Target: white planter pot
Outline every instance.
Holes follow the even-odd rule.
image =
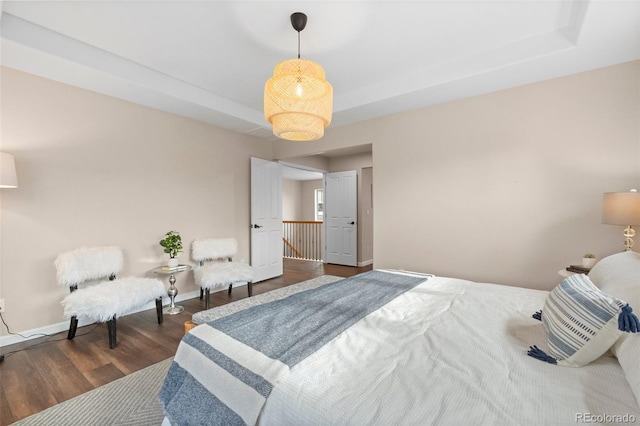
[[[167,263],[167,266],[170,268],[174,268],[178,266],[179,264],[179,262],[177,258],[170,258]]]
[[[592,268],[596,263],[597,259],[595,258],[582,258],[582,263],[583,267],[588,268]]]

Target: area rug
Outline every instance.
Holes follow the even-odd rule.
[[[170,358],[76,397],[56,405],[12,424],[16,426],[91,426],[113,426],[117,425],[154,426],[161,425],[164,418],[163,409],[157,398],[173,358]],[[284,298],[290,295],[342,279],[341,277],[325,275],[313,279],[267,292],[250,298],[246,298],[192,315],[194,322],[199,323],[210,321],[248,307]]]
[[[173,358],[155,364],[71,399],[51,407],[43,411],[32,415],[13,424],[21,426],[53,426],[90,425],[101,426],[122,425],[157,426],[161,424],[164,418],[162,406],[157,398]]]

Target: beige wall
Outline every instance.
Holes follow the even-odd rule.
[[[325,157],[318,155],[311,155],[313,156],[308,156],[288,158],[280,157],[279,160],[286,160],[285,162],[299,166],[303,166],[309,168],[319,170],[329,170],[329,159]],[[316,147],[316,150],[320,148],[322,142],[321,141],[315,142],[308,143],[312,146]],[[278,144],[287,142],[281,141],[277,141]],[[307,145],[307,143],[303,143],[303,145]]]
[[[374,243],[373,226],[374,211],[373,200],[373,167],[366,167],[361,169],[359,188],[360,192],[358,198],[359,202],[358,223],[359,238],[358,241],[358,253],[359,261],[361,265],[373,264],[373,241]]]
[[[352,170],[356,170],[359,178],[361,169],[368,167],[372,167],[372,162],[373,160],[371,152],[357,154],[347,155],[329,158],[329,172],[336,172]]]
[[[283,179],[282,198],[283,205],[282,206],[282,219],[285,221],[289,221],[302,220],[302,208],[301,204],[302,194],[302,182],[288,179]]]
[[[373,147],[374,217],[374,267],[408,269],[475,280],[548,289],[559,281],[558,271],[570,263],[577,263],[584,252],[594,252],[603,257],[622,249],[622,227],[601,224],[600,212],[602,192],[623,191],[640,186],[640,61],[628,63],[475,97],[328,130],[319,145],[282,142],[274,143],[274,158],[287,158],[371,143]]]
[[[323,180],[299,181],[283,179],[283,220],[288,221],[315,221],[314,198],[315,194],[313,190],[322,188]]]
[[[14,154],[19,178],[19,189],[1,190],[1,273],[0,298],[5,298],[6,310],[4,317],[13,330],[20,332],[63,322],[60,302],[69,290],[56,285],[53,262],[58,253],[83,246],[98,245],[118,245],[125,251],[125,275],[145,275],[150,269],[163,263],[166,258],[157,242],[168,230],[179,230],[187,249],[179,257],[187,262],[189,245],[194,238],[234,236],[240,241],[238,260],[249,259],[249,221],[250,157],[271,158],[271,143],[173,115],[8,69],[2,68],[1,81],[2,117],[2,150]],[[178,276],[177,285],[181,295],[196,291],[191,273],[183,273]]]
[[[301,220],[306,221],[315,221],[315,189],[323,189],[323,179],[315,180],[303,181],[301,183]]]
[[[3,68],[1,85],[2,150],[15,154],[20,188],[0,191],[0,298],[5,298],[7,323],[17,332],[62,323],[60,301],[69,289],[56,287],[53,261],[59,252],[84,245],[115,244],[126,250],[125,274],[142,275],[164,260],[157,242],[168,229],[179,229],[187,245],[196,237],[234,234],[240,241],[239,259],[249,259],[249,156],[284,159],[365,144],[373,144],[374,266],[380,268],[402,268],[476,280],[548,289],[560,279],[556,272],[588,251],[604,256],[622,249],[622,227],[600,224],[601,193],[640,187],[640,61],[629,63],[328,130],[321,141],[305,145],[280,141],[272,144],[176,116]],[[195,291],[190,273],[177,276],[181,296]]]

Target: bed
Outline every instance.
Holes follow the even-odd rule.
[[[194,315],[194,322],[201,323],[184,336],[159,396],[165,411],[165,425],[211,424],[310,425],[379,425],[472,424],[482,425],[608,423],[640,423],[640,334],[620,331],[602,352],[607,352],[576,368],[545,362],[527,354],[535,347],[550,352],[548,323],[535,318],[551,316],[553,306],[547,305],[557,289],[551,292],[398,271],[375,270],[349,278],[328,277],[250,298]],[[603,294],[623,300],[640,309],[640,253],[626,252],[602,259],[584,280],[592,282]]]

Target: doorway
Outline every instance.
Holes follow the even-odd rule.
[[[285,219],[308,219],[313,222],[318,222],[318,210],[322,208],[321,204],[328,198],[325,192],[319,199],[317,189],[323,189],[325,170],[356,170],[358,186],[357,191],[357,260],[355,266],[362,267],[373,265],[373,170],[371,145],[328,151],[321,154],[298,157],[290,157],[285,161],[272,161],[281,172],[279,179],[279,201],[277,209],[282,229],[283,212]],[[278,257],[282,263],[285,244],[280,235],[280,250],[270,250],[264,255],[272,259]],[[325,243],[323,240],[320,252],[324,255]],[[326,262],[325,258],[317,257],[316,262]],[[307,188],[303,190],[304,186],[316,186],[310,192]],[[252,235],[255,229],[252,217]],[[326,218],[326,214],[323,210],[323,222]],[[252,265],[254,256],[252,242]],[[253,203],[253,184],[252,186],[252,205]],[[319,234],[324,238],[324,231]],[[285,180],[281,179],[286,176]]]
[[[350,152],[344,150],[323,154],[325,162],[310,162],[307,157],[290,159],[286,162],[280,162],[284,166],[283,177],[283,206],[284,218],[293,218],[306,221],[319,221],[317,214],[317,194],[324,189],[323,180],[324,173],[322,169],[315,169],[298,165],[296,161],[309,164],[319,164],[323,167],[334,170],[346,170],[355,169],[357,173],[357,254],[356,266],[361,267],[373,264],[373,224],[374,218],[372,153],[370,145],[367,149]],[[326,194],[322,193],[322,201],[326,201]],[[326,221],[326,215],[323,208],[322,216]]]
[[[324,191],[323,186],[325,170],[305,168],[294,164],[282,163],[283,179],[282,190],[283,257],[288,258],[320,262],[324,262]]]

